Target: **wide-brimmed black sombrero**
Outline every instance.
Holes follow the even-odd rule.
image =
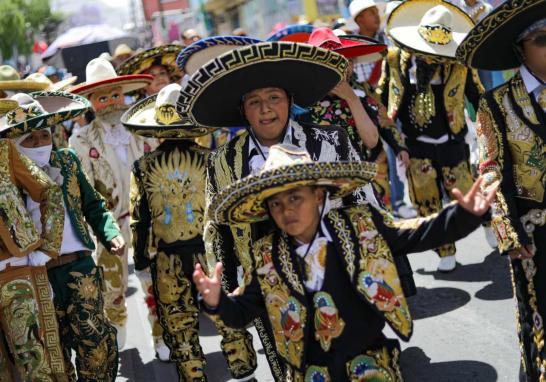
[[[546,17],[546,0],[508,0],[499,6],[476,25],[461,43],[457,50],[457,59],[474,68],[486,70],[505,70],[517,67],[521,64],[515,49],[518,36],[534,23]]]
[[[81,96],[64,92],[36,92],[29,95],[20,93],[13,96],[12,99],[18,103],[17,107],[7,113],[0,121],[0,137],[5,138],[16,138],[24,134],[54,126],[60,123],[74,118],[90,109],[91,105],[87,99]]]
[[[253,90],[269,87],[283,88],[292,96],[295,104],[305,107],[318,101],[343,79],[349,62],[341,55],[312,45],[287,42],[263,42],[227,52],[206,64],[193,74],[187,84],[182,90],[178,102],[178,113],[187,114],[199,125],[217,127],[240,127],[246,124],[240,108],[243,95]]]
[[[268,211],[265,203],[268,198],[278,193],[299,187],[312,186],[326,187],[332,200],[349,194],[356,189],[369,183],[376,174],[376,165],[371,162],[321,162],[313,161],[305,149],[289,144],[279,144],[271,147],[268,157],[262,170],[237,181],[222,190],[214,196],[208,208],[208,217],[220,224],[254,223],[268,218]]]
[[[134,105],[121,116],[121,122],[128,130],[134,134],[146,137],[178,139],[196,138],[213,132],[217,128],[211,128],[198,126],[193,123],[187,118],[183,118],[176,112],[176,102],[180,92],[181,86],[178,84],[171,84],[166,86],[158,93],[142,100]]]
[[[196,41],[181,51],[176,60],[178,67],[183,71],[190,76],[198,70],[202,65],[228,51],[253,44],[263,42],[260,40],[244,36],[213,36]]]

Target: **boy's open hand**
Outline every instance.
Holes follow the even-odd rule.
[[[223,268],[222,262],[217,262],[215,266],[214,273],[212,278],[210,278],[204,273],[200,264],[196,264],[194,273],[193,274],[193,279],[196,285],[198,290],[201,294],[206,305],[211,308],[215,308],[219,305],[221,290],[221,279]]]
[[[482,216],[489,210],[490,206],[496,195],[499,184],[498,182],[493,184],[485,191],[480,191],[480,186],[483,181],[483,177],[479,177],[475,182],[467,194],[463,196],[462,192],[459,189],[453,188],[452,193],[459,205],[469,212],[477,216]]]

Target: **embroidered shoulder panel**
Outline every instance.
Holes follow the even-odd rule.
[[[386,241],[378,231],[372,219],[371,207],[367,205],[347,208],[345,212],[359,241],[359,255],[356,284],[358,292],[382,314],[393,329],[406,341],[412,335],[412,320],[402,288],[396,267],[389,247]],[[341,230],[337,235],[342,235]]]
[[[491,109],[487,100],[490,97],[488,95],[480,100],[480,104],[477,116],[477,137],[480,161],[480,172],[484,179],[482,186],[483,190],[489,187],[494,183],[503,179],[504,160],[505,152],[503,133],[496,122]],[[497,191],[496,198],[493,203],[492,214],[492,227],[497,237],[499,248],[501,252],[520,246],[520,241],[517,233],[510,220],[510,212],[502,188]],[[493,91],[492,97],[493,103],[506,98],[508,90],[508,86],[504,85]],[[512,134],[507,130],[506,135]]]
[[[465,89],[468,69],[462,65],[458,64],[454,64],[450,65],[444,64],[444,68],[446,71],[450,70],[450,74],[444,89],[444,102],[448,120],[452,133],[455,135],[459,134],[465,126],[464,105]]]
[[[264,298],[275,341],[277,352],[290,364],[298,368],[302,367],[304,347],[304,331],[307,318],[307,309],[295,297],[290,294],[290,290],[275,269],[272,258],[273,236],[269,235],[257,241],[254,246],[253,253],[256,264],[256,272]],[[283,272],[294,272],[292,270],[283,266]],[[282,252],[279,256],[284,256],[287,254]],[[299,284],[302,290],[303,286]]]
[[[0,140],[0,211],[2,223],[10,233],[14,242],[21,251],[26,250],[40,239],[39,235],[17,187],[12,181],[12,176],[10,166],[10,147],[7,140]]]

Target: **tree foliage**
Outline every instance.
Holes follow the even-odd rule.
[[[32,49],[34,41],[34,37],[43,31],[47,37],[54,31],[63,20],[63,16],[58,13],[52,13],[50,7],[49,0],[0,0],[0,52],[5,59],[12,58],[14,46],[20,54],[29,54]]]

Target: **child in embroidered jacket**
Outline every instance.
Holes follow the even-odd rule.
[[[204,301],[204,307],[209,313],[216,314],[230,327],[243,327],[266,309],[274,333],[276,350],[288,365],[288,372],[295,381],[311,380],[344,381],[365,379],[374,375],[397,381],[402,379],[398,364],[399,345],[397,340],[388,339],[381,333],[386,321],[403,340],[408,340],[412,333],[412,321],[392,257],[414,252],[421,252],[463,237],[479,226],[496,192],[495,186],[484,193],[479,192],[480,179],[465,196],[458,190],[453,191],[456,201],[437,214],[426,218],[396,221],[390,215],[367,204],[335,210],[329,209],[328,198],[337,198],[370,181],[375,174],[375,164],[363,162],[312,162],[305,150],[284,144],[272,147],[263,170],[236,182],[218,194],[209,207],[209,216],[216,221],[235,223],[258,220],[270,216],[276,224],[275,232],[254,243],[252,255],[256,265],[252,280],[237,296],[228,296],[221,291],[222,266],[219,262],[207,277],[199,264],[193,276]]]

